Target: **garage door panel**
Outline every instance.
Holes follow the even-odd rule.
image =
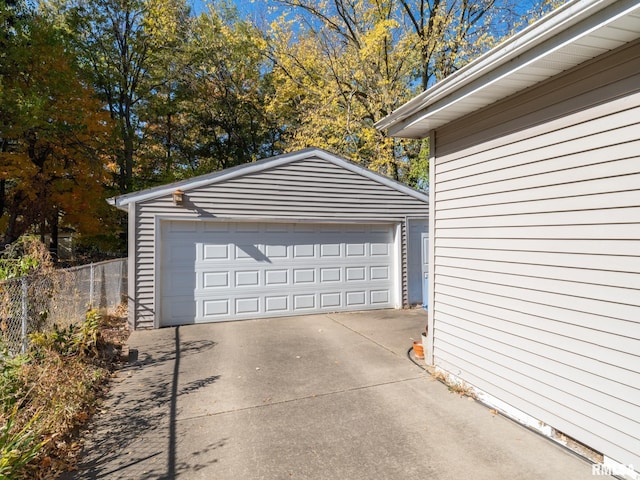
[[[212,289],[227,288],[231,286],[229,277],[230,275],[228,271],[213,271],[209,272],[202,272],[202,289]]]
[[[240,288],[249,286],[254,287],[259,285],[259,281],[260,273],[258,270],[253,270],[249,271],[235,271],[235,287],[240,287]]]
[[[315,244],[297,244],[299,245],[294,245],[293,250],[293,259],[306,259],[315,257]]]
[[[170,293],[171,296],[182,296],[191,294],[196,287],[196,277],[194,273],[184,268],[174,270],[175,274],[170,276],[165,280],[164,285],[165,290]]]
[[[197,223],[191,222],[172,222],[170,229],[172,233],[193,233],[197,231],[198,227]]]
[[[274,223],[270,223],[268,224],[264,224],[264,228],[265,232],[269,233],[273,232],[278,233],[286,233],[290,231],[290,224]]]
[[[266,244],[264,250],[266,255],[270,260],[274,261],[280,259],[286,259],[290,258],[289,249],[286,245],[280,245]]]
[[[341,292],[333,292],[327,293],[320,294],[320,308],[338,308],[343,306],[342,301],[342,297]]]
[[[277,286],[288,285],[290,276],[289,270],[285,269],[269,269],[265,271],[265,286]]]
[[[303,310],[316,309],[316,300],[314,294],[299,294],[297,295],[293,295],[293,301],[294,309],[298,311]]]
[[[234,257],[235,260],[259,260],[266,258],[266,255],[260,250],[259,246],[252,244],[241,244],[235,246],[234,251],[235,254]]]
[[[262,224],[246,223],[238,223],[236,224],[235,225],[235,231],[241,233],[256,233],[260,232],[260,228]],[[267,227],[263,224],[263,228]]]
[[[187,298],[181,300],[172,302],[166,306],[167,310],[165,313],[167,320],[166,325],[181,325],[195,323],[195,319],[197,318],[196,304]]]
[[[322,244],[320,248],[320,258],[328,258],[333,259],[341,256],[341,245],[337,243],[332,244]]]
[[[346,307],[362,307],[366,305],[366,293],[365,289],[360,291],[349,291],[345,293],[346,301]]]
[[[313,283],[315,282],[315,269],[305,268],[303,269],[293,269],[293,284],[295,285]]]
[[[370,249],[371,247],[371,256],[387,256],[390,254],[389,249],[389,245],[385,243],[372,243]]]
[[[229,233],[232,224],[228,223],[216,222],[207,222],[202,225],[202,231],[206,232],[221,233]]]
[[[215,245],[210,244],[206,245],[203,245],[203,254],[202,259],[206,261],[208,260],[213,261],[230,260],[229,246],[225,244],[223,245]]]
[[[371,266],[370,269],[370,280],[391,280],[390,270],[388,266]]]
[[[288,312],[290,303],[289,298],[287,295],[282,296],[276,295],[265,295],[265,313],[273,313]]]
[[[322,283],[340,282],[342,278],[341,272],[341,268],[337,267],[333,268],[320,268],[320,279]]]
[[[259,296],[252,296],[254,297],[238,298],[235,299],[235,313],[240,315],[245,314],[251,314],[251,315],[260,313],[260,300]]]
[[[390,300],[390,293],[388,289],[382,290],[372,290],[370,293],[371,297],[370,301],[372,305],[379,304],[387,304]]]
[[[374,225],[255,224],[169,221],[162,225],[162,258],[160,264],[162,290],[161,309],[161,325],[214,321],[370,308],[388,308],[394,306],[394,258],[392,226],[388,225]]]
[[[202,309],[202,318],[208,318],[226,316],[231,313],[230,308],[230,303],[228,298],[221,298],[215,299],[205,300],[201,302],[198,302]]]
[[[196,253],[194,249],[195,245],[191,241],[191,245],[182,242],[171,246],[165,254],[163,259],[167,264],[177,268],[186,264],[191,264],[195,261]]]
[[[347,282],[360,281],[365,280],[365,267],[346,267],[346,278]]]
[[[314,233],[316,230],[316,225],[311,224],[307,223],[299,223],[293,225],[293,232],[298,233]]]
[[[346,256],[349,257],[362,257],[364,256],[366,251],[365,246],[364,244],[356,243],[348,243],[346,246]]]

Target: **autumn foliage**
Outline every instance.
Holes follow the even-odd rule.
[[[33,4],[24,0],[0,0],[0,243],[11,243],[25,233],[49,236],[54,247],[61,228],[73,232],[90,245],[124,245],[126,222],[104,202],[105,198],[303,148],[321,147],[420,189],[427,189],[429,141],[392,139],[376,129],[374,124],[420,91],[457,70],[511,32],[556,6],[561,0],[518,2],[514,0],[278,0],[243,3],[245,11],[239,11],[231,0],[213,0],[193,13],[187,0],[41,0]]]
[[[100,220],[95,211],[103,201],[102,189],[105,184],[104,163],[108,155],[106,148],[112,136],[112,128],[108,116],[89,85],[80,78],[74,58],[69,56],[59,30],[39,16],[27,20],[21,19],[10,40],[11,46],[3,57],[0,97],[0,143],[0,241],[7,245],[32,229],[54,234],[60,223],[89,234],[100,230]]]

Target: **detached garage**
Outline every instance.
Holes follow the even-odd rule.
[[[203,176],[110,199],[111,204],[129,212],[129,319],[133,328],[152,328],[165,326],[313,313],[402,307],[422,303],[422,279],[426,271],[422,246],[427,234],[428,199],[426,195],[344,159],[316,148],[267,159]]]
[[[502,412],[548,434],[560,432],[602,453],[605,468],[593,472],[627,472],[640,468],[640,2],[636,0],[572,0],[406,104],[377,125],[394,136],[431,139],[430,208],[429,343],[425,358],[440,370],[472,387],[482,399]]]

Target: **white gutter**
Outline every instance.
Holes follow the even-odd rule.
[[[504,66],[504,71],[490,79],[490,83],[494,83],[512,72],[528,65],[595,29],[601,25],[599,21],[593,19],[591,24],[584,25],[578,32],[569,32],[571,28],[592,17],[598,12],[615,4],[617,12],[612,12],[612,17],[617,14],[621,15],[638,6],[637,0],[573,0],[552,12],[456,72],[412,99],[375,124],[378,130],[388,129],[391,135],[400,133],[402,129],[437,111],[456,103],[490,84],[481,82]],[[552,40],[552,44],[544,45]],[[466,87],[468,91],[462,92]]]

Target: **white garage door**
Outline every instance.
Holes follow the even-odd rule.
[[[396,307],[396,267],[393,227],[389,225],[360,225],[196,222],[167,221],[162,223],[160,271],[161,291],[160,309],[161,325],[173,325],[324,312]]]

